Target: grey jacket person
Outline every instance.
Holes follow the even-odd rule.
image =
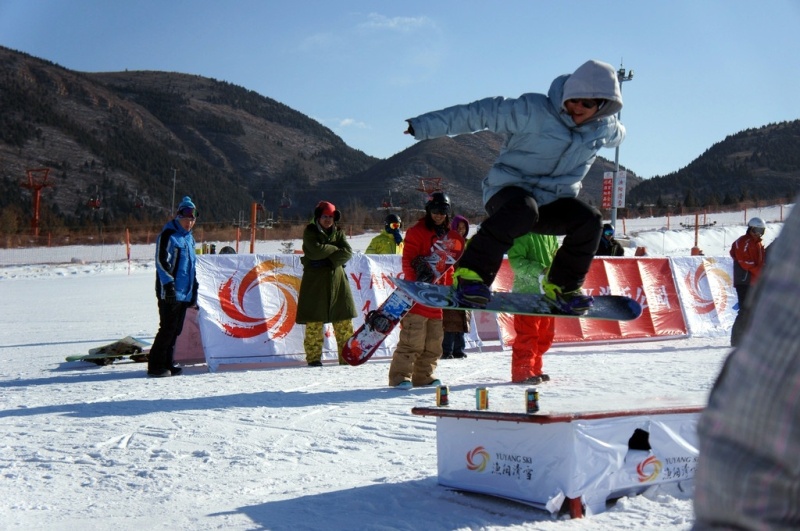
[[[564,197],[577,197],[582,181],[595,159],[598,150],[604,147],[613,148],[620,144],[626,135],[624,127],[615,116],[623,106],[614,68],[609,64],[593,60],[585,63],[572,74],[560,76],[553,81],[547,95],[535,93],[524,94],[517,99],[489,98],[428,113],[408,120],[417,140],[488,130],[509,135],[505,145],[483,182],[483,199],[485,204],[502,187],[518,186],[530,192],[541,206]],[[607,99],[592,119],[577,127],[564,108],[566,99]]]

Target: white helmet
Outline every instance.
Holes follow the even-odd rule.
[[[766,227],[765,222],[760,217],[754,217],[749,220],[748,225],[748,231],[752,230],[754,232],[758,234],[763,235],[765,232]]]

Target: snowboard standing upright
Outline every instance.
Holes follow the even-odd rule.
[[[342,351],[342,357],[349,364],[355,366],[365,363],[374,353],[385,339],[416,302],[407,293],[397,288],[376,310],[371,311],[365,316],[364,323],[345,344]],[[426,261],[430,264],[436,275],[434,282],[439,280],[453,265],[460,257],[464,250],[466,240],[457,232],[452,230],[434,244]]]
[[[491,300],[483,310],[492,312],[553,317],[565,317],[623,321],[634,320],[642,314],[642,306],[636,301],[628,297],[613,295],[594,295],[594,305],[583,315],[565,313],[557,308],[541,294],[527,293],[493,292]],[[449,287],[400,279],[394,279],[399,289],[405,292],[415,301],[426,306],[460,310],[476,310],[476,308],[459,306],[452,296],[452,291]]]

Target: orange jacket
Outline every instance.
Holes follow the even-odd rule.
[[[425,218],[421,218],[417,223],[406,232],[402,256],[402,267],[405,279],[410,280],[416,280],[416,273],[411,261],[420,256],[426,257],[431,254],[433,245],[440,239],[433,230],[427,228],[425,224]],[[437,308],[432,308],[424,306],[420,304],[415,304],[409,312],[431,319],[442,319],[442,310]],[[452,268],[445,273],[445,281],[440,283],[447,285],[452,283]]]
[[[765,250],[762,241],[748,232],[736,240],[731,247],[730,254],[734,261],[734,285],[755,284],[764,264],[765,258]]]

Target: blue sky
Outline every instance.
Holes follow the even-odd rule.
[[[350,146],[384,159],[410,146],[414,140],[403,134],[406,118],[439,108],[491,96],[515,97],[526,92],[546,92],[552,79],[593,57],[634,71],[634,80],[624,83],[622,119],[629,136],[620,149],[620,162],[645,178],[679,170],[728,135],[770,123],[800,119],[800,0],[663,0],[579,1],[507,0],[503,1],[451,0],[386,2],[346,0],[132,0],[0,0],[0,44],[78,71],[160,70],[195,74],[231,82],[284,103],[329,127]],[[614,150],[603,150],[599,154],[613,161]]]

